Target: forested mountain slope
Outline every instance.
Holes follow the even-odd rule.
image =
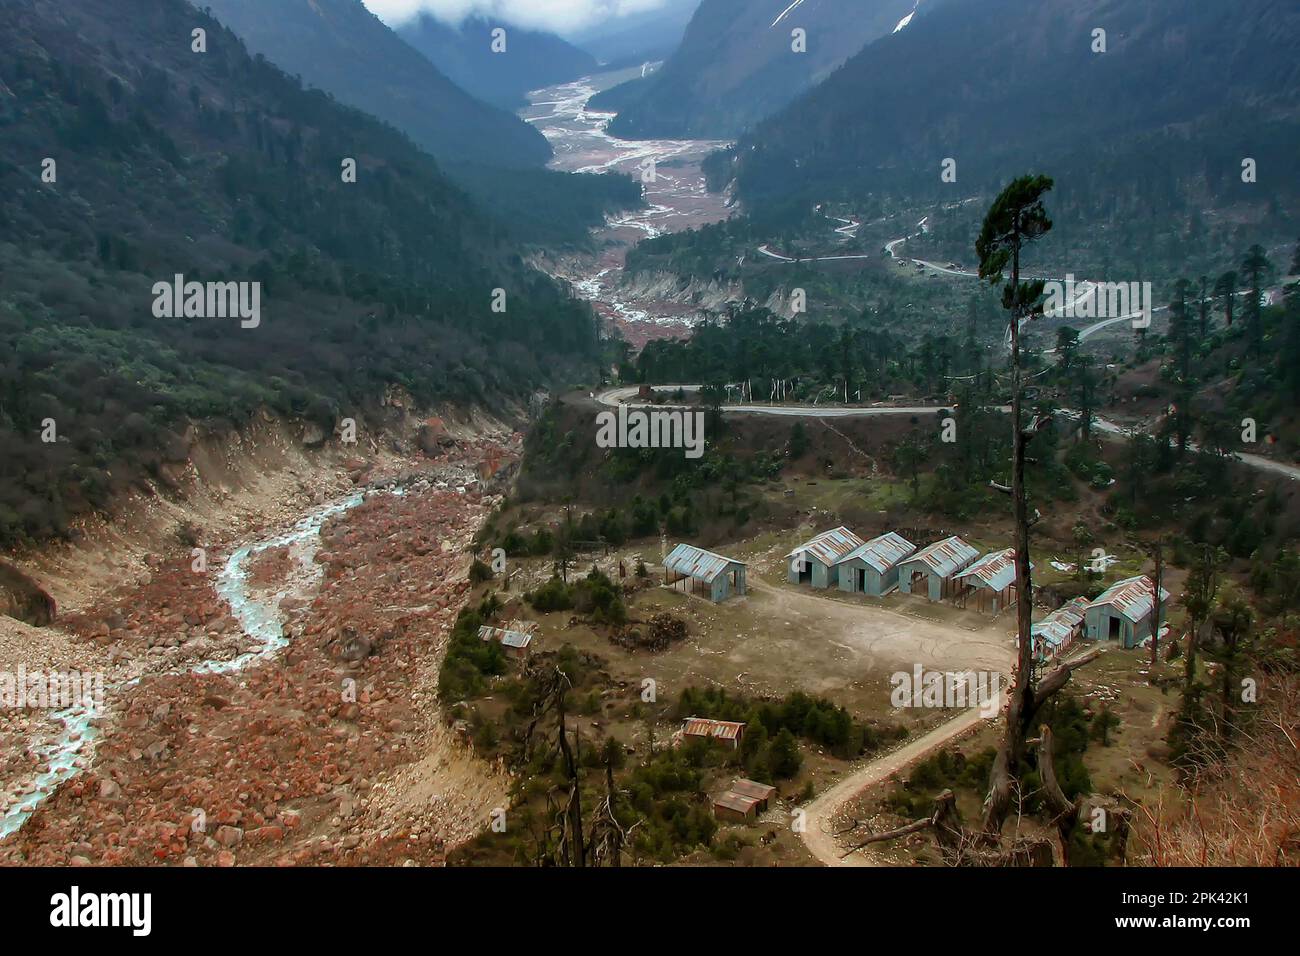
[[[1294,54],[1300,35],[1300,6],[1284,0],[1247,0],[1232,4],[1158,0],[1138,4],[1099,0],[939,0],[923,4],[907,27],[868,46],[819,86],[755,128],[737,147],[733,171],[741,198],[756,207],[881,193],[924,198],[964,198],[1035,166],[1073,184],[1077,193],[1141,215],[1198,210],[1229,202],[1277,202],[1296,195],[1295,158],[1300,147],[1300,63]],[[1258,182],[1242,183],[1242,163],[1247,157],[1257,161]],[[955,182],[941,181],[941,163],[955,160]],[[1098,30],[1104,30],[1105,52],[1095,52]]]
[[[340,417],[364,418],[390,386],[401,386],[419,402],[444,400],[497,406],[595,353],[595,328],[588,306],[572,300],[547,277],[524,267],[496,222],[481,212],[402,133],[302,86],[265,61],[251,57],[233,32],[179,0],[2,0],[0,9],[0,208],[0,447],[0,545],[67,532],[76,515],[109,506],[117,492],[166,472],[166,463],[185,461],[189,421],[240,424],[260,408],[313,421],[328,434]],[[260,316],[254,328],[235,318],[158,318],[155,285],[178,275],[189,281],[259,282]],[[504,289],[506,311],[492,310],[495,289]],[[355,182],[345,181],[347,158],[357,160]],[[196,52],[195,29],[206,31],[204,52]]]
[[[194,5],[209,8],[215,17],[241,37],[252,53],[263,55],[289,74],[301,76],[304,82],[326,91],[339,100],[385,120],[407,133],[417,144],[446,162],[475,161],[507,166],[543,166],[552,153],[542,135],[508,111],[476,99],[367,10],[360,0],[201,0]]]
[[[451,179],[468,192],[479,206],[495,215],[520,242],[552,246],[584,243],[589,227],[600,224],[608,211],[638,206],[642,201],[639,186],[620,174],[577,176],[542,168],[552,152],[547,140],[535,128],[505,110],[477,100],[461,89],[355,0],[213,0],[213,12],[254,50],[292,75],[394,125],[438,159]]]

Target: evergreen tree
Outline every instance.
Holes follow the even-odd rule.
[[[1241,264],[1241,269],[1249,284],[1248,288],[1249,292],[1246,305],[1246,315],[1251,350],[1256,357],[1262,355],[1263,345],[1262,310],[1263,280],[1272,267],[1262,247],[1257,244],[1251,246]]]
[[[796,739],[788,728],[782,728],[770,742],[767,755],[767,768],[773,779],[786,779],[796,775],[802,764],[802,759]]]
[[[1231,270],[1222,274],[1216,281],[1214,288],[1215,295],[1220,298],[1226,324],[1229,328],[1233,325],[1234,305],[1237,283],[1237,273]]]

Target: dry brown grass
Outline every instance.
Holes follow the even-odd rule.
[[[1226,758],[1208,768],[1187,790],[1163,792],[1155,807],[1141,807],[1135,820],[1133,864],[1154,866],[1296,866],[1300,862],[1300,677],[1290,676],[1268,681],[1262,688],[1259,718],[1239,732]]]

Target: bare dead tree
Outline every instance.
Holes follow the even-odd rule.
[[[587,844],[590,851],[591,866],[621,866],[622,849],[631,833],[638,824],[633,824],[625,830],[617,818],[616,807],[620,792],[615,785],[613,769],[613,752],[606,754],[605,763],[606,788],[604,797],[596,808]]]
[[[580,740],[576,729],[573,749],[569,745],[564,706],[565,693],[561,693],[557,699],[557,743],[564,760],[569,786],[569,792],[564,821],[564,847],[572,850],[572,866],[586,867],[586,851],[581,798],[581,785],[577,754],[580,747]]]
[[[1058,781],[1054,765],[1053,736],[1049,725],[1043,724],[1040,729],[1038,753],[1038,763],[1044,799],[1053,815],[1052,821],[1057,827],[1063,866],[1069,864],[1069,841],[1075,825],[1082,813],[1083,801],[1079,797],[1072,802],[1067,798]]]
[[[558,667],[551,667],[547,672],[531,675],[538,684],[538,692],[533,702],[531,718],[524,735],[524,753],[530,754],[536,730],[547,715],[554,712],[556,721],[555,747],[563,761],[568,783],[568,793],[562,808],[556,813],[553,829],[558,835],[557,851],[561,865],[582,867],[586,866],[586,849],[581,798],[581,784],[578,759],[575,752],[580,743],[575,736],[575,747],[570,747],[565,709],[566,697],[572,685],[567,675]]]

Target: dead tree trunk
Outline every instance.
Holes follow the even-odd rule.
[[[1013,449],[1011,483],[1015,529],[1015,562],[1018,653],[1010,690],[1004,734],[995,758],[990,785],[984,808],[983,831],[987,841],[996,842],[1011,803],[1012,777],[1023,756],[1023,745],[1029,712],[1033,707],[1032,589],[1029,550],[1029,520],[1025,484],[1026,432],[1023,422],[1023,376],[1020,353],[1020,328],[1023,311],[1020,295],[1020,237],[1017,220],[1010,249],[1012,303],[1010,325],[1011,344]]]
[[[565,813],[566,817],[564,831],[566,849],[572,847],[571,859],[574,866],[585,867],[586,859],[583,818],[582,814],[580,778],[574,752],[569,746],[564,708],[564,696],[562,692],[557,700],[558,742],[565,764],[570,786],[570,791]],[[575,745],[577,744],[575,730]]]
[[[1045,724],[1041,727],[1038,752],[1039,773],[1045,800],[1053,815],[1053,822],[1057,826],[1062,865],[1069,866],[1069,846],[1072,833],[1082,810],[1082,800],[1071,802],[1065,795],[1056,776],[1053,757],[1053,738],[1050,726]]]

